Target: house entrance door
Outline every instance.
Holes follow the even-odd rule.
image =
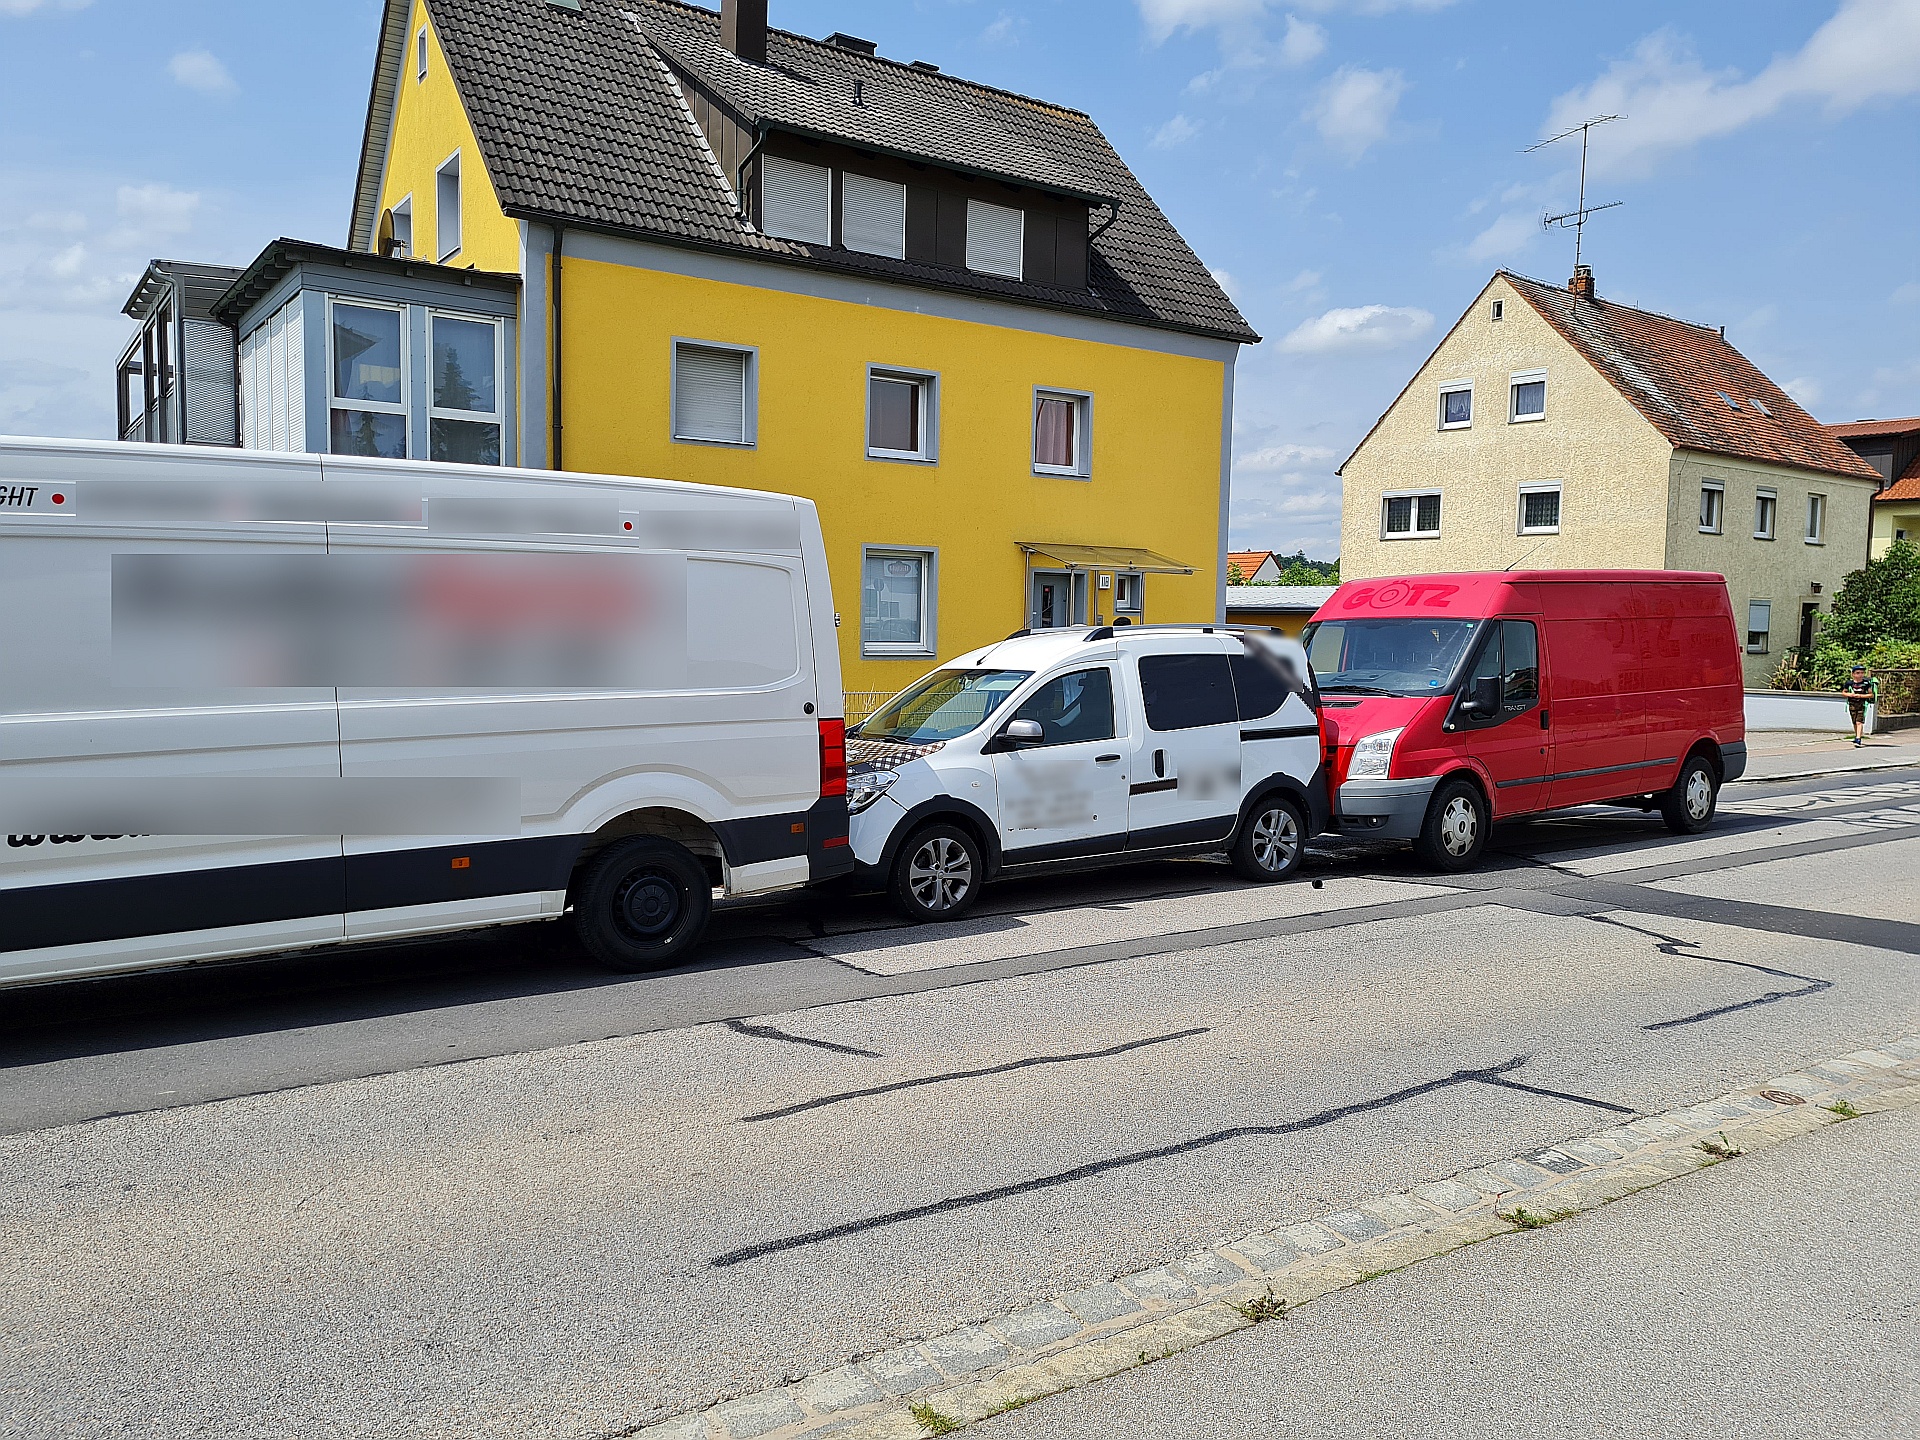
[[[1029,628],[1035,630],[1070,627],[1084,622],[1086,575],[1081,572],[1034,570],[1030,576],[1030,605]]]

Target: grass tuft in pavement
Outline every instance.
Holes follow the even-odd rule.
[[[1519,1230],[1536,1230],[1569,1218],[1579,1212],[1572,1210],[1537,1212],[1521,1206],[1515,1206],[1511,1211],[1499,1212],[1499,1217],[1507,1221]]]
[[[1858,1118],[1861,1113],[1851,1102],[1843,1098],[1831,1106],[1823,1107],[1833,1114],[1842,1119],[1849,1119]]]
[[[1233,1306],[1247,1319],[1257,1324],[1267,1320],[1283,1318],[1287,1311],[1287,1301],[1276,1296],[1270,1286],[1264,1294]]]
[[[1696,1142],[1694,1146],[1716,1161],[1734,1158],[1746,1154],[1745,1150],[1732,1145],[1723,1131],[1716,1136]]]
[[[915,1402],[909,1406],[909,1414],[930,1435],[946,1435],[958,1432],[963,1428],[961,1422],[940,1412],[927,1402]]]

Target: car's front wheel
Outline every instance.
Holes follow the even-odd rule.
[[[976,902],[984,875],[984,861],[979,844],[971,834],[960,826],[944,823],[927,826],[909,838],[896,857],[890,882],[890,894],[897,911],[914,922],[953,920],[966,912]]]
[[[678,965],[700,940],[711,914],[711,883],[701,862],[681,845],[661,838],[642,836],[615,841],[593,857],[573,895],[573,923],[583,945],[599,962],[615,970],[634,974]]]
[[[1286,880],[1298,870],[1305,852],[1306,825],[1302,811],[1297,802],[1282,793],[1259,799],[1249,814],[1230,850],[1230,858],[1237,875],[1250,880],[1268,882]]]
[[[1444,872],[1463,872],[1476,865],[1485,846],[1490,820],[1485,799],[1475,785],[1464,779],[1453,779],[1442,784],[1430,803],[1421,833],[1415,844],[1416,851],[1429,866]]]

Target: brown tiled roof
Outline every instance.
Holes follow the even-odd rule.
[[[1007,300],[1244,343],[1260,338],[1090,119],[1081,112],[770,28],[766,66],[747,65],[720,47],[718,14],[677,0],[583,0],[578,10],[527,0],[429,0],[428,7],[499,199],[510,216],[553,220],[723,253]],[[1074,290],[769,237],[746,226],[667,66],[669,61],[695,74],[755,126],[803,131],[1082,199],[1118,202],[1118,214],[1092,241],[1088,290]],[[376,74],[356,209],[356,240],[373,215],[365,193],[377,185],[383,85]],[[391,22],[406,0],[389,0],[380,65],[404,62],[405,31]]]
[[[1875,497],[1875,503],[1900,502],[1920,500],[1920,455],[1916,457],[1903,473]]]
[[[1828,425],[1824,427],[1830,434],[1843,439],[1896,436],[1920,431],[1920,416],[1894,419],[1872,419]]]
[[[1596,298],[1577,300],[1567,289],[1503,271],[1501,275],[1675,447],[1878,481],[1878,472],[1799,406],[1713,329]]]
[[[1244,574],[1250,576],[1271,556],[1272,552],[1230,552],[1228,556],[1229,565],[1238,566]]]

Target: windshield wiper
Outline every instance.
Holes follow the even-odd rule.
[[[1345,693],[1393,696],[1400,692],[1367,685],[1327,683],[1323,681],[1318,688],[1324,693]]]

